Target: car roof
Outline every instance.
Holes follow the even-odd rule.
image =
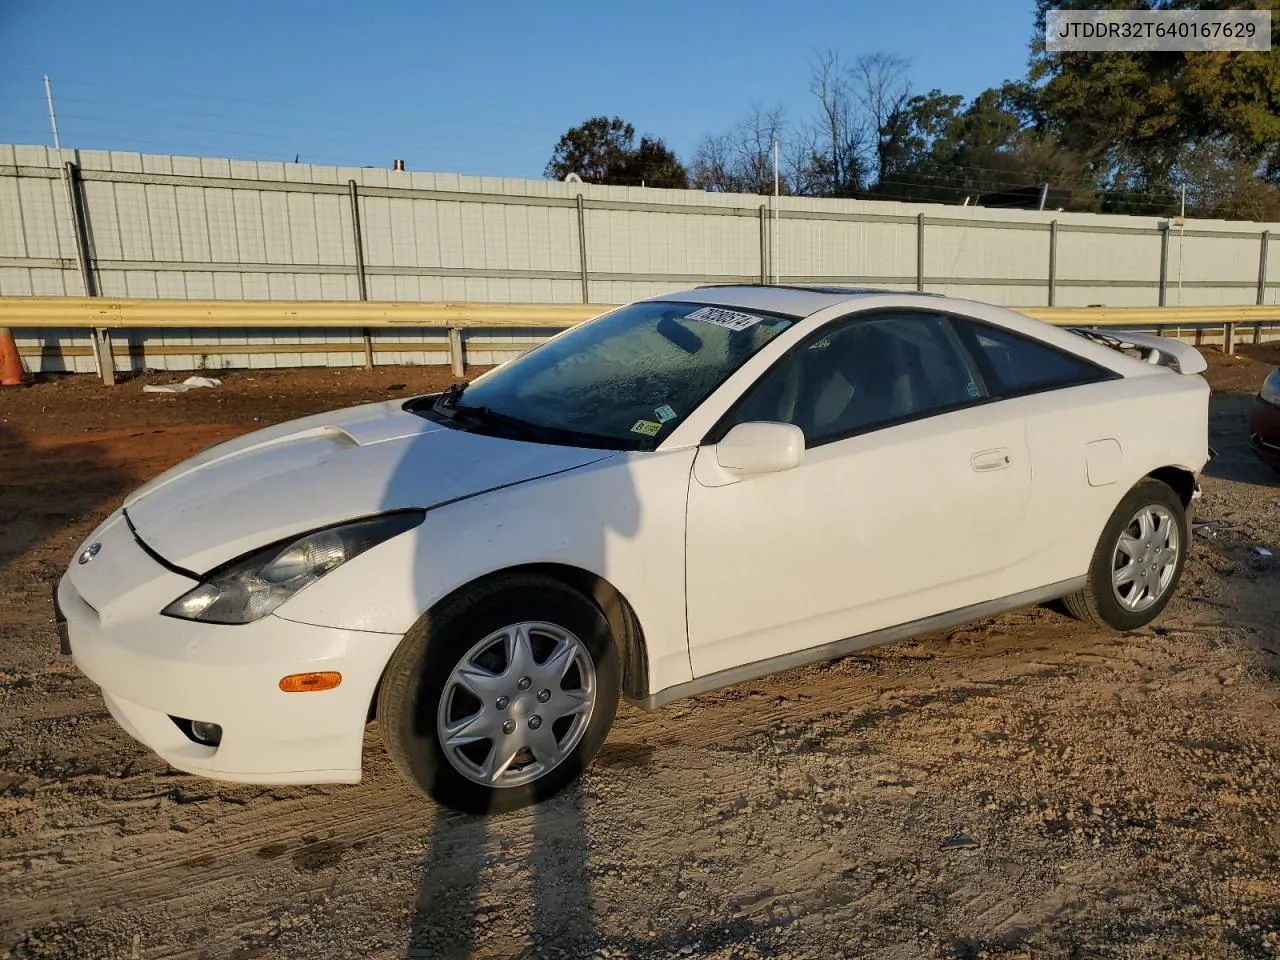
[[[746,309],[754,309],[799,317],[805,317],[827,307],[874,296],[891,295],[936,298],[940,295],[911,291],[830,285],[792,285],[724,284],[702,286],[691,290],[668,293],[651,299],[713,304]]]
[[[906,309],[911,301],[918,301],[921,308],[966,316],[980,323],[992,324],[1046,343],[1127,376],[1148,375],[1166,371],[1164,367],[1136,360],[1066,328],[1054,325],[1008,308],[982,302],[917,291],[829,285],[724,284],[701,286],[692,290],[676,291],[650,298],[649,302],[663,301],[707,304],[750,311],[755,310],[802,319],[829,307],[847,305],[854,309],[859,302],[868,300]]]

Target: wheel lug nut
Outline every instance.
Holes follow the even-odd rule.
[[[531,679],[528,677],[523,677],[518,681],[517,685],[520,690],[527,690],[531,685]]]
[[[496,701],[496,708],[499,710],[506,710],[509,705],[509,698],[506,696],[500,696]]]
[[[541,689],[537,695],[537,700],[541,703],[545,703],[549,701],[551,697],[551,691],[548,689]]]
[[[534,715],[529,718],[528,724],[530,729],[535,730],[539,729],[542,723],[541,717],[537,715]]]
[[[509,735],[514,733],[516,728],[516,723],[512,720],[507,720],[503,725],[502,729],[505,734]]]

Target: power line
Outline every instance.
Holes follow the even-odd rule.
[[[254,130],[239,128],[165,122],[162,126],[166,129],[189,130],[203,133],[220,134],[245,138],[295,142],[305,139],[308,143],[351,145],[352,133],[342,137],[318,137],[303,129],[282,131]],[[148,121],[136,120],[120,121],[106,117],[70,113],[63,115],[65,119],[98,125],[108,125],[113,128],[152,130],[156,125]],[[513,156],[523,152],[515,149],[508,140],[486,137],[479,138],[469,137],[468,142],[494,145],[497,149],[490,149],[489,153],[506,151]]]
[[[291,115],[299,113],[313,113],[331,119],[335,111],[343,109],[343,105],[326,106],[288,102],[212,96],[174,90],[158,91],[154,88],[124,86],[107,83],[67,80],[58,78],[59,88],[70,85],[100,90],[147,94],[152,102],[163,103],[167,100],[186,98],[264,107]],[[280,117],[253,117],[247,114],[219,114],[196,110],[181,106],[170,106],[166,103],[165,109],[178,113],[222,119],[243,120],[251,119],[255,122],[279,122]],[[411,122],[463,126],[475,124],[475,119],[451,117],[415,111],[403,111]],[[75,102],[115,107],[122,102],[118,100],[59,94],[59,102]],[[501,122],[502,128],[546,132],[546,125],[512,122],[504,118]],[[126,104],[133,108],[148,101],[131,96]],[[0,79],[5,77],[31,82],[32,78],[0,74]],[[348,128],[330,123],[323,125],[336,130],[343,130]]]

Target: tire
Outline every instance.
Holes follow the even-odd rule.
[[[469,813],[485,814],[511,810],[548,798],[577,778],[598,752],[613,722],[620,693],[620,665],[615,643],[603,612],[582,594],[553,578],[531,574],[510,574],[461,590],[430,611],[409,631],[387,664],[377,701],[377,717],[386,750],[402,775],[440,804]]]
[[[1175,491],[1161,481],[1145,478],[1129,491],[1112,513],[1095,548],[1084,588],[1062,599],[1067,612],[1081,621],[1122,631],[1136,629],[1153,621],[1164,611],[1179,581],[1190,545],[1189,526],[1185,507]],[[1151,523],[1152,535],[1143,541],[1143,529],[1136,519],[1144,514]],[[1113,580],[1116,570],[1125,570],[1130,579],[1117,584]],[[1151,543],[1151,552],[1134,545]],[[1129,549],[1142,549],[1136,557],[1128,553]],[[1159,551],[1173,549],[1172,557]],[[1122,534],[1126,539],[1127,549],[1121,545]]]

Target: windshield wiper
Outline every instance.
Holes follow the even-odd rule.
[[[490,407],[462,405],[451,408],[451,413],[470,420],[477,425],[488,425],[503,428],[515,435],[535,443],[553,443],[592,448],[615,449],[619,440],[613,437],[582,432],[567,428],[549,426],[531,422],[494,410]]]
[[[537,425],[513,416],[495,411],[488,406],[476,405],[459,405],[454,401],[449,408],[453,415],[467,417],[477,422],[500,426],[527,437],[540,437],[544,435],[544,430]]]
[[[467,387],[468,383],[453,383],[436,399],[432,406],[432,411],[451,418],[457,408],[457,402]]]

